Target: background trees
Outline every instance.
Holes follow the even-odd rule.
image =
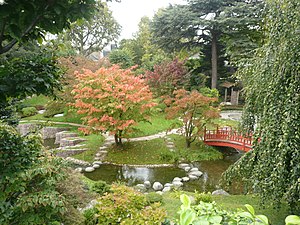
[[[250,66],[241,71],[244,76],[244,80],[246,92],[246,99],[244,125],[246,131],[252,130],[256,124],[255,136],[256,138],[254,149],[247,154],[226,172],[225,178],[230,179],[236,178],[243,181],[248,187],[256,192],[262,197],[263,201],[270,200],[277,205],[283,200],[288,203],[292,210],[299,212],[300,188],[299,178],[300,176],[300,153],[299,149],[300,135],[300,99],[299,58],[300,38],[299,34],[300,26],[300,3],[296,0],[277,0],[273,1],[267,1],[268,7],[266,22],[266,40],[264,46],[257,52],[255,56],[249,63]]]
[[[115,136],[115,141],[117,145],[122,145],[122,137],[131,131],[132,126],[141,121],[147,121],[151,108],[156,104],[152,102],[152,94],[148,86],[146,85],[144,80],[139,77],[134,75],[131,69],[124,70],[119,68],[117,65],[109,68],[101,68],[94,73],[86,69],[83,74],[77,74],[78,83],[73,90],[76,100],[74,106],[78,110],[77,112],[84,115],[83,122],[90,127],[86,129],[81,129],[85,132],[104,132],[108,131]]]
[[[9,51],[16,43],[31,40],[42,40],[46,32],[57,33],[68,27],[73,22],[82,17],[87,18],[92,15],[95,4],[95,0],[91,0],[83,1],[79,0],[45,1],[36,0],[32,1],[25,1],[11,0],[0,6],[0,54],[2,54]]]
[[[245,1],[239,0],[231,1],[215,0],[211,1],[201,0],[189,0],[187,5],[180,5],[170,6],[166,9],[159,11],[155,16],[152,25],[152,29],[156,37],[155,41],[162,47],[170,51],[183,48],[192,48],[195,46],[209,46],[211,50],[203,52],[209,55],[211,69],[208,73],[211,77],[211,88],[217,88],[218,69],[222,64],[224,67],[224,58],[218,66],[218,60],[224,52],[222,38],[231,44],[228,49],[227,53],[233,54],[238,52],[233,49],[233,44],[228,41],[233,37],[240,40],[238,42],[234,42],[235,46],[239,44],[244,47],[237,47],[247,53],[257,46],[255,37],[260,35],[252,35],[252,33],[257,33],[261,20],[260,13],[261,1]]]
[[[106,4],[96,0],[96,9],[93,14],[89,20],[84,19],[78,20],[70,25],[70,29],[65,30],[63,35],[62,40],[70,42],[73,49],[78,53],[84,56],[88,56],[94,52],[102,52],[103,48],[113,41],[117,41],[116,40],[120,34],[121,27],[113,17],[111,12]]]

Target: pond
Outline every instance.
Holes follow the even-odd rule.
[[[113,165],[109,164],[103,164],[99,166],[101,167],[90,173],[85,173],[85,176],[95,181],[99,180],[103,180],[109,183],[115,182],[117,181],[122,182],[129,186],[133,186],[148,180],[152,183],[157,181],[163,184],[167,183],[171,183],[174,177],[182,177],[186,176],[186,172],[184,170],[177,167],[159,167],[155,168],[139,167],[131,167],[126,165],[122,166]],[[228,167],[240,158],[242,154],[238,153],[233,154],[231,150],[231,153],[225,152],[223,160],[207,161],[194,162],[192,165],[199,168],[199,170],[203,172],[203,176],[199,179],[194,181],[185,182],[183,189],[187,191],[211,192],[219,188],[218,184],[222,174]]]

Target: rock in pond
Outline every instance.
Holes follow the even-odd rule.
[[[213,190],[212,195],[231,195],[222,189],[219,189],[214,191]]]
[[[161,191],[163,189],[163,185],[159,182],[154,182],[153,186],[152,186],[155,191]]]
[[[190,168],[190,172],[200,171],[199,170],[199,169],[195,167],[191,169]]]
[[[80,172],[80,174],[83,170],[83,168],[79,167],[75,169],[76,172]]]
[[[174,181],[171,183],[175,186],[173,187],[182,187],[183,185],[184,184],[180,181]]]
[[[177,166],[180,168],[184,169],[184,168],[189,166],[190,165],[185,163],[181,163]]]
[[[188,167],[184,167],[184,170],[187,172],[189,172],[191,168],[192,167],[186,166]]]
[[[103,163],[100,161],[94,161],[93,164],[96,164],[101,165]]]
[[[85,167],[85,172],[92,172],[96,169],[93,167],[87,167],[86,169]]]
[[[137,190],[141,192],[146,192],[147,189],[144,184],[137,184],[136,187]]]
[[[182,180],[182,178],[176,177],[173,179],[173,182],[179,181],[180,183]]]
[[[147,189],[150,188],[151,188],[151,184],[150,181],[146,181],[145,180],[144,185]]]
[[[100,167],[100,165],[98,164],[93,164],[93,168],[95,168],[95,169]]]
[[[166,192],[171,191],[171,187],[169,185],[168,187],[164,187],[162,191],[162,192]]]
[[[191,175],[199,177],[203,175],[204,174],[200,171],[192,171],[194,172],[189,172],[189,175]]]
[[[187,176],[191,179],[189,180],[196,180],[200,177],[192,175],[189,175]]]
[[[188,177],[183,177],[182,180],[184,182],[186,182],[190,180],[190,178]]]

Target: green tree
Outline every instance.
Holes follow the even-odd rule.
[[[260,18],[255,10],[261,5],[261,1],[225,0],[213,0],[209,1],[205,0],[189,0],[187,5],[180,5],[170,6],[166,9],[159,11],[155,16],[152,24],[152,28],[158,44],[171,52],[175,49],[188,48],[192,48],[195,46],[210,46],[211,76],[211,88],[217,88],[218,70],[218,57],[221,53],[221,49],[218,49],[223,34],[230,33],[234,30],[237,37],[241,38],[242,37],[237,35],[244,30],[250,30],[255,32],[259,26]],[[230,36],[228,34],[226,41]],[[244,35],[243,37],[248,37],[248,35]],[[243,10],[239,10],[242,6]]]
[[[161,49],[157,45],[153,44],[152,39],[156,38],[152,34],[150,27],[151,20],[147,17],[142,17],[138,25],[138,32],[134,34],[132,39],[125,39],[121,41],[120,45],[120,49],[125,49],[132,53],[134,63],[140,66],[143,73],[146,70],[153,70],[154,65],[158,64],[169,59],[168,55]]]
[[[229,169],[225,174],[224,178],[230,183],[235,179],[240,180],[250,189],[258,193],[264,201],[270,200],[277,205],[282,201],[287,202],[293,211],[299,211],[300,191],[300,184],[299,180],[300,174],[300,100],[300,68],[299,64],[300,60],[299,50],[300,46],[300,38],[299,34],[300,26],[300,2],[297,0],[267,0],[268,8],[266,19],[266,37],[265,44],[257,52],[254,58],[249,63],[250,66],[239,72],[243,75],[246,93],[246,101],[244,117],[244,127],[247,131],[252,130],[256,124],[254,148]]]
[[[131,52],[126,49],[114,49],[109,55],[109,60],[112,64],[116,64],[123,68],[123,69],[132,67],[134,65],[133,56]]]
[[[120,33],[120,26],[114,18],[106,3],[103,3],[99,1],[96,1],[96,9],[93,15],[89,20],[83,19],[79,20],[75,22],[70,25],[70,29],[65,30],[62,39],[71,42],[71,46],[76,50],[74,51],[84,56],[88,56],[92,53],[102,51],[104,47],[108,45],[110,42],[115,41],[118,37]]]
[[[73,22],[80,18],[88,18],[92,15],[95,4],[95,0],[88,0],[84,1],[78,0],[43,1],[35,0],[26,0],[22,1],[14,0],[11,0],[0,6],[0,54],[7,52],[17,43],[32,40],[42,40],[46,32],[54,33],[58,33],[68,26]]]

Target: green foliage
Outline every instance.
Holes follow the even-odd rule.
[[[151,192],[146,195],[146,199],[149,204],[157,202],[160,202],[161,203],[163,198],[162,195],[155,192]]]
[[[62,77],[63,71],[58,67],[54,52],[46,47],[38,47],[33,44],[32,45],[28,45],[23,48],[19,48],[10,52],[9,54],[5,54],[0,60],[2,65],[0,68],[0,102],[8,102],[12,98],[23,99],[27,96],[31,96],[34,94],[54,95],[54,91],[61,88],[59,80]]]
[[[180,158],[179,154],[178,154],[174,152],[168,151],[166,152],[161,152],[159,155],[159,156],[161,160],[162,161],[166,162],[173,163],[177,162]]]
[[[64,179],[65,175],[62,171],[63,164],[60,159],[52,158],[42,151],[42,145],[40,139],[34,136],[29,136],[21,137],[13,128],[6,125],[0,125],[0,169],[1,173],[0,180],[0,209],[1,213],[0,224],[10,224],[13,222],[20,224],[44,224],[49,222],[58,220],[65,211],[65,198],[56,189],[56,183]]]
[[[91,187],[91,191],[93,191],[101,195],[104,195],[105,193],[109,193],[111,189],[111,186],[106,183],[105,181],[96,181],[98,182],[94,182]]]
[[[62,0],[58,2],[49,1],[45,2],[37,0],[29,1],[10,0],[1,5],[0,14],[0,25],[1,29],[0,38],[0,54],[7,52],[17,43],[24,42],[30,40],[38,40],[41,44],[46,33],[47,32],[54,33],[58,33],[68,26],[73,22],[80,18],[87,18],[91,16],[95,5],[95,0],[86,0],[88,1],[75,0],[71,1],[67,0]]]
[[[267,217],[263,215],[256,215],[253,207],[249,205],[245,205],[248,211],[228,212],[224,210],[218,208],[215,202],[210,203],[206,203],[201,201],[197,206],[191,206],[191,202],[189,197],[184,194],[180,196],[181,203],[182,201],[181,210],[179,211],[180,217],[179,224],[182,225],[199,224],[203,225],[218,224],[230,224],[235,225],[241,224],[262,225],[268,225],[269,223]]]
[[[45,106],[46,111],[44,112],[43,116],[47,118],[52,117],[57,114],[62,113],[63,113],[66,107],[67,106],[63,103],[59,101],[52,101]]]
[[[37,114],[37,109],[34,107],[26,107],[21,110],[22,111],[22,115],[25,117],[32,116],[36,114]]]
[[[109,55],[109,61],[113,64],[117,64],[122,68],[124,69],[132,67],[134,65],[133,58],[132,54],[127,50],[125,49],[115,49],[117,50],[113,50]]]
[[[299,162],[300,158],[299,150],[300,136],[300,100],[299,89],[300,85],[299,72],[299,59],[300,37],[298,33],[300,28],[300,4],[298,0],[268,1],[268,10],[266,20],[266,39],[265,44],[262,48],[258,50],[254,58],[249,63],[250,66],[241,71],[244,80],[246,93],[246,100],[244,116],[244,127],[246,132],[253,130],[253,126],[256,124],[254,148],[229,169],[225,174],[224,179],[230,185],[233,180],[242,181],[248,190],[252,190],[258,193],[264,203],[272,201],[276,207],[280,205],[281,201],[287,202],[293,211],[299,212],[300,188],[299,178],[300,176],[300,166]]]
[[[61,37],[59,37],[56,41],[59,45],[63,44],[66,46],[71,46],[68,48],[73,48],[73,51],[78,53],[81,55],[88,56],[94,52],[101,52],[105,46],[117,39],[120,33],[120,26],[117,22],[113,17],[112,13],[109,9],[106,2],[96,1],[96,7],[97,9],[89,20],[83,19],[71,24],[70,29],[65,30]],[[66,44],[66,42],[70,42],[70,44]],[[73,52],[70,49],[69,52]]]
[[[196,192],[195,195],[195,200],[196,204],[199,204],[202,200],[202,202],[209,203],[213,202],[213,199],[211,193],[200,193]]]
[[[98,211],[97,208],[93,207],[93,208],[88,209],[83,212],[83,216],[85,217],[84,224],[87,225],[96,225],[97,223],[97,219],[96,215]]]
[[[300,217],[295,215],[290,215],[286,217],[285,221],[286,225],[295,225],[300,224]]]
[[[159,203],[149,205],[144,195],[136,191],[131,188],[124,186],[112,185],[112,192],[98,199],[98,204],[94,207],[96,207],[98,211],[96,215],[97,219],[97,224],[105,225],[112,224],[124,224],[128,225],[143,224],[159,224],[164,221],[166,215],[164,210],[159,207]]]

